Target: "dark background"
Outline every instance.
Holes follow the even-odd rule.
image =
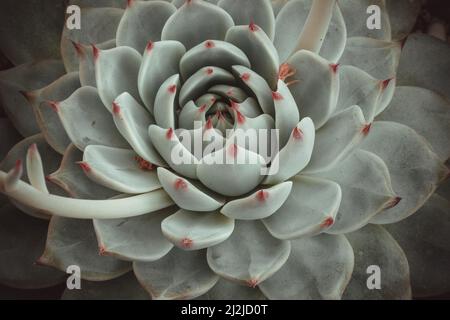
[[[54,287],[44,289],[32,290],[25,290],[15,289],[0,285],[0,299],[29,299],[38,300],[59,299],[65,288],[65,283]],[[427,0],[421,14],[418,19],[415,30],[425,32],[431,17],[444,21],[447,25],[447,30],[449,29],[450,19],[450,0]],[[0,71],[12,67],[12,65],[6,58],[0,51]],[[445,300],[450,299],[450,293],[442,295],[428,298],[427,299]],[[0,109],[0,116],[3,116],[1,107]]]

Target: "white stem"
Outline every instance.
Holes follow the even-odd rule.
[[[5,182],[7,182],[8,174],[0,170],[0,190],[9,197],[23,204],[50,214],[60,216],[71,218],[88,219],[110,219],[123,218],[137,216],[153,212],[173,205],[174,203],[164,190],[162,189],[143,194],[121,199],[107,200],[85,200],[69,198],[48,194],[40,191],[28,184],[20,180],[14,182],[14,188],[5,188]]]
[[[314,0],[312,6],[301,34],[296,48],[293,53],[294,53],[300,50],[308,50],[317,53],[320,51],[325,37],[328,30],[336,0]]]
[[[41,156],[37,148],[36,144],[32,144],[29,148],[27,152],[26,162],[27,168],[27,174],[31,185],[40,191],[45,193],[49,193],[46,185]]]

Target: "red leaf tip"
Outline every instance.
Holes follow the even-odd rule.
[[[175,189],[178,190],[183,190],[187,189],[188,185],[187,185],[186,181],[181,178],[180,178],[176,179],[176,180],[174,184]]]
[[[207,40],[205,43],[205,47],[209,49],[212,48],[216,47],[215,46],[215,43],[211,40]]]
[[[272,96],[273,100],[274,100],[278,101],[283,99],[283,96],[278,92],[272,92]]]
[[[174,130],[171,128],[169,128],[166,133],[166,137],[169,141],[170,140],[173,138]]]
[[[54,101],[48,101],[48,103],[52,109],[56,112],[60,112],[59,111],[60,106],[58,102]]]
[[[115,102],[113,102],[112,107],[113,114],[117,115],[120,114],[121,110],[120,106]]]
[[[183,238],[181,241],[181,246],[184,248],[188,249],[192,247],[193,245],[193,240],[189,238]]]
[[[154,42],[150,41],[149,41],[146,46],[146,52],[150,52],[154,47]]]
[[[299,140],[301,140],[303,138],[304,134],[302,130],[300,128],[296,127],[293,130],[293,135],[294,139]]]
[[[339,64],[330,64],[331,70],[334,72],[332,73],[337,73],[339,66]]]
[[[170,85],[168,88],[168,92],[173,94],[176,93],[177,89],[177,85],[173,84],[175,85]]]
[[[83,171],[87,173],[91,171],[91,168],[89,164],[85,162],[78,162],[79,165]]]
[[[371,129],[372,124],[370,123],[368,124],[367,124],[363,127],[361,131],[363,135],[367,136],[369,133]]]
[[[265,190],[261,190],[256,193],[256,197],[259,202],[263,202],[267,200],[269,196],[269,192]]]
[[[255,32],[259,30],[259,28],[252,19],[249,25],[249,27],[250,31]]]
[[[322,229],[323,228],[327,228],[331,226],[332,224],[333,226],[334,220],[332,217],[330,217],[326,218],[321,224]]]

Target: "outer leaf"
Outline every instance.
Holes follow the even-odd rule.
[[[104,255],[109,255],[120,259],[132,261],[153,261],[158,260],[170,252],[173,246],[163,235],[161,231],[161,224],[163,220],[169,216],[175,211],[173,207],[144,215],[136,217],[121,219],[94,220],[94,226],[101,253]]]
[[[137,281],[133,273],[130,272],[125,275],[113,280],[99,282],[83,281],[81,283],[81,290],[73,290],[65,289],[61,298],[63,300],[148,300],[150,297]]]
[[[317,176],[329,179],[339,184],[342,190],[342,200],[336,217],[336,221],[326,233],[337,234],[351,232],[356,230],[367,224],[371,218],[386,208],[390,206],[398,200],[392,188],[389,172],[387,167],[383,160],[374,154],[363,150],[357,150],[336,166],[324,172],[317,174]]]
[[[45,245],[45,236],[48,223],[45,221],[33,218],[26,215],[8,203],[0,209],[0,282],[5,285],[16,288],[29,289],[34,289],[50,287],[60,283],[65,280],[65,273],[53,269],[45,266],[40,266],[35,263],[39,257]]]
[[[335,109],[338,97],[339,89],[339,79],[337,73],[337,66],[328,62],[328,61],[309,51],[301,50],[296,53],[287,60],[287,66],[293,70],[294,75],[287,79],[291,84],[290,89],[302,116],[310,117],[313,121],[317,129],[324,125]]]
[[[280,63],[286,61],[293,52],[297,44],[310,10],[313,1],[309,0],[296,0],[294,1],[289,1],[280,11],[276,18],[276,30],[274,44],[278,51],[280,58]],[[323,42],[322,48],[319,52],[320,56],[335,63],[338,61],[344,49],[346,40],[347,33],[344,19],[338,5],[336,5],[334,9],[327,33]]]
[[[55,105],[56,110],[63,126],[67,134],[71,140],[80,150],[84,150],[89,145],[103,145],[113,147],[127,147],[128,143],[117,131],[113,120],[100,99],[96,88],[84,86],[78,89],[67,99]]]
[[[205,251],[201,250],[193,252],[189,252],[178,249],[174,249],[167,255],[158,261],[145,263],[141,262],[135,262],[133,266],[134,272],[138,280],[150,294],[153,299],[163,300],[186,299],[191,299],[202,295],[208,291],[216,284],[219,279],[209,268],[206,262],[206,256]]]
[[[255,23],[261,27],[271,40],[273,40],[275,29],[275,21],[272,6],[270,0],[221,0],[217,5],[229,13],[233,19],[235,25],[247,25],[251,23]]]
[[[450,156],[450,147],[448,139],[450,136],[450,102],[443,97],[427,89],[415,87],[397,87],[395,92],[394,97],[387,110],[380,115],[377,120],[393,121],[401,123],[408,126],[424,137],[431,145],[435,153],[442,159],[447,160]]]
[[[335,115],[320,129],[316,133],[314,149],[309,163],[304,172],[313,173],[329,169],[345,158],[349,154],[358,146],[368,133],[370,129],[370,124],[366,124],[364,117],[360,108],[355,105]]]
[[[289,258],[283,267],[269,279],[261,283],[259,286],[263,293],[270,299],[340,299],[346,286],[350,280],[353,271],[354,257],[352,248],[350,244],[344,236],[319,235],[321,236],[291,241],[292,247]]]
[[[398,242],[404,251],[406,255],[410,268],[412,289],[414,297],[429,296],[435,296],[446,293],[450,290],[450,277],[448,271],[448,267],[450,264],[449,231],[450,225],[450,202],[435,193],[430,198],[423,207],[419,209],[417,213],[409,218],[398,223],[387,225],[386,228]]]
[[[83,199],[108,199],[118,194],[116,191],[106,188],[94,182],[88,178],[81,167],[78,163],[83,160],[83,153],[72,144],[66,149],[59,168],[48,176],[46,178],[53,183],[54,183],[66,191],[71,197]]]
[[[202,249],[214,246],[223,242],[231,235],[234,229],[234,220],[226,217],[217,212],[209,212],[205,213],[195,212],[189,212],[182,209],[164,220],[161,225],[162,231],[166,238],[179,248],[190,251]]]
[[[402,249],[390,234],[382,226],[369,225],[364,228],[352,233],[346,235],[355,253],[355,266],[352,278],[343,296],[344,299],[362,299],[366,300],[371,299],[411,299],[410,277],[408,261]],[[368,279],[368,272],[370,266],[376,266],[380,268],[381,274],[381,289],[370,290],[366,284],[372,284],[371,279]],[[373,267],[371,271],[373,275]]]
[[[72,42],[84,44],[100,44],[115,38],[118,25],[124,12],[122,9],[101,7],[97,8],[82,8],[80,18],[81,16],[81,29],[68,29],[65,23],[61,39],[61,53],[67,72],[78,71],[79,65],[79,61],[77,57],[77,51]],[[88,7],[96,6],[97,1],[93,2],[91,0]]]
[[[339,63],[352,65],[361,69],[378,79],[389,79],[395,77],[399,63],[401,48],[401,44],[398,42],[393,42],[361,37],[352,37],[347,40],[347,45]]]
[[[128,272],[131,268],[129,263],[109,257],[99,255],[95,233],[91,220],[86,220],[72,219],[53,216],[50,222],[45,251],[38,261],[41,263],[58,268],[64,272],[69,265],[78,265],[82,271],[81,276],[83,279],[91,281],[103,281],[116,278]]]
[[[279,239],[294,239],[308,236],[312,236],[323,232],[333,224],[341,201],[342,194],[339,185],[333,182],[328,180],[302,176],[297,176],[292,179],[293,185],[292,190],[288,198],[277,212],[268,218],[262,221],[272,235]]]
[[[7,116],[21,134],[26,137],[39,133],[40,131],[29,102],[20,91],[32,91],[46,86],[60,77],[65,73],[64,67],[61,61],[57,60],[43,60],[45,61],[25,64],[0,72],[0,103]]]
[[[223,40],[228,29],[234,25],[233,20],[227,12],[216,6],[203,1],[196,0],[186,1],[180,9],[168,19],[162,31],[162,40],[177,40],[184,44],[187,50],[206,40]]]
[[[361,146],[361,148],[374,153],[380,157],[386,164],[389,170],[391,176],[393,189],[402,199],[398,205],[374,217],[372,222],[382,224],[392,223],[397,222],[407,217],[417,211],[426,201],[436,189],[437,185],[448,173],[448,169],[443,165],[443,161],[438,158],[436,154],[432,152],[426,141],[413,130],[406,126],[393,122],[380,122],[374,123],[372,132]]]
[[[133,0],[128,2],[128,5],[122,18],[118,26],[116,36],[117,46],[127,46],[133,48],[139,52],[143,52],[146,46],[149,41],[159,41],[161,38],[161,32],[167,20],[177,9],[169,3],[162,1],[135,1]]]
[[[115,99],[124,92],[128,92],[132,96],[140,102],[137,86],[138,75],[142,57],[136,50],[128,47],[118,47],[113,49],[98,51],[96,54],[95,69],[97,88],[101,99],[106,108],[112,112],[112,104]]]
[[[263,224],[259,221],[240,221],[236,224],[234,233],[227,240],[216,246],[208,248],[208,263],[212,270],[223,277],[235,281],[241,282],[253,287],[257,285],[271,276],[282,267],[288,258],[291,247],[289,242],[276,239],[271,236],[264,228]]]
[[[450,54],[450,46],[446,43],[429,35],[423,34],[412,34],[407,39],[403,47],[400,63],[397,75],[399,85],[407,86],[416,86],[432,90],[450,99],[450,73],[448,71],[450,67],[450,62],[448,58]],[[421,60],[421,63],[416,63]]]

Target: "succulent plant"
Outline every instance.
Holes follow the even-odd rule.
[[[155,299],[404,299],[450,292],[450,206],[447,161],[450,157],[449,44],[423,34],[410,34],[420,8],[420,1],[346,0],[277,0],[164,1],[74,0],[70,4],[81,5],[81,31],[64,28],[60,41],[61,59],[40,59],[54,56],[61,5],[52,9],[32,3],[5,6],[3,22],[20,9],[20,17],[47,15],[47,23],[25,32],[23,17],[7,28],[13,36],[2,44],[3,53],[17,66],[0,73],[0,97],[7,118],[1,118],[0,187],[0,283],[19,288],[44,288],[65,281],[68,266],[81,267],[82,290],[66,290],[63,299],[98,299],[102,298]],[[381,8],[382,29],[369,30],[366,25],[366,8],[374,3]],[[270,157],[240,139],[246,130],[259,133],[258,140],[267,144]],[[373,265],[381,269],[381,289],[369,288],[366,283]],[[201,137],[200,151],[188,143],[190,138]],[[173,154],[182,154],[184,161],[176,162]],[[219,163],[226,156],[236,161]],[[207,142],[214,142],[215,149],[209,150]],[[267,136],[276,128],[279,136]]]

